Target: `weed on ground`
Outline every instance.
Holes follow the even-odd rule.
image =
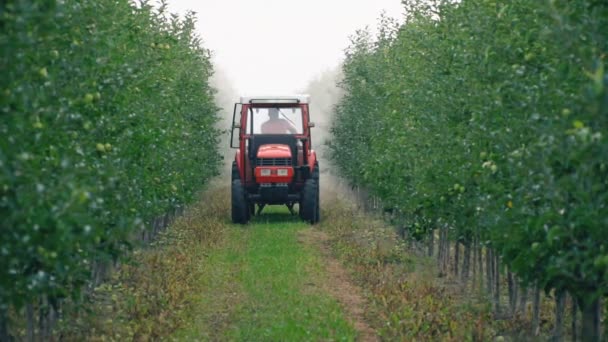
[[[392,229],[381,220],[375,219],[361,212],[353,206],[344,201],[326,201],[324,219],[319,228],[330,236],[330,243],[335,254],[351,271],[357,284],[364,289],[369,301],[369,307],[366,311],[366,319],[371,322],[382,340],[440,340],[445,341],[486,340],[495,335],[491,322],[490,307],[483,301],[461,297],[458,287],[437,277],[436,267],[432,260],[415,255]]]
[[[201,288],[200,280],[205,269],[202,265],[206,264],[213,250],[224,244],[227,232],[229,212],[229,202],[226,189],[210,189],[203,193],[200,201],[191,207],[171,225],[152,246],[135,250],[129,259],[118,267],[107,282],[94,289],[84,302],[78,305],[68,303],[55,335],[57,339],[74,341],[85,340],[95,341],[120,340],[131,340],[142,341],[163,339],[190,320],[193,309],[193,304]],[[85,309],[76,310],[78,306]]]

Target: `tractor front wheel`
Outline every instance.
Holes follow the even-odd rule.
[[[302,192],[302,197],[300,203],[300,215],[302,219],[312,224],[318,223],[319,219],[319,189],[318,182],[310,177],[305,183]]]
[[[250,217],[250,208],[248,202],[246,198],[244,189],[240,180],[238,179],[232,181],[231,197],[232,203],[232,222],[239,224],[246,224]]]

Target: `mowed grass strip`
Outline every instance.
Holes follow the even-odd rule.
[[[298,242],[298,231],[311,228],[296,216],[292,216],[285,207],[267,207],[262,215],[255,217],[249,225],[244,226],[232,225],[227,235],[224,247],[215,251],[205,259],[202,281],[203,289],[195,318],[188,328],[174,336],[179,340],[287,340],[291,341],[324,340],[354,340],[357,333],[345,317],[339,303],[323,290],[322,284],[327,278],[319,252]]]

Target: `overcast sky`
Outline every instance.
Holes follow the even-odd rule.
[[[343,52],[349,43],[349,38],[356,30],[367,26],[374,27],[382,11],[386,12],[389,16],[401,19],[403,10],[399,0],[197,0],[168,0],[171,11],[183,14],[187,10],[196,11],[198,19],[198,30],[207,47],[213,51],[215,64],[224,72],[237,91],[242,94],[282,94],[295,92],[303,89],[309,81],[324,71],[337,66],[343,57]]]

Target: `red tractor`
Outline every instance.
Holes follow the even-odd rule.
[[[252,97],[242,97],[240,103],[236,103],[234,108],[231,141],[231,148],[238,148],[232,167],[232,222],[243,224],[248,222],[252,215],[259,215],[266,205],[286,205],[294,215],[294,205],[298,203],[298,211],[301,218],[313,225],[320,220],[319,205],[319,166],[316,154],[312,148],[311,129],[315,124],[309,121],[309,97],[305,95],[296,96]]]

